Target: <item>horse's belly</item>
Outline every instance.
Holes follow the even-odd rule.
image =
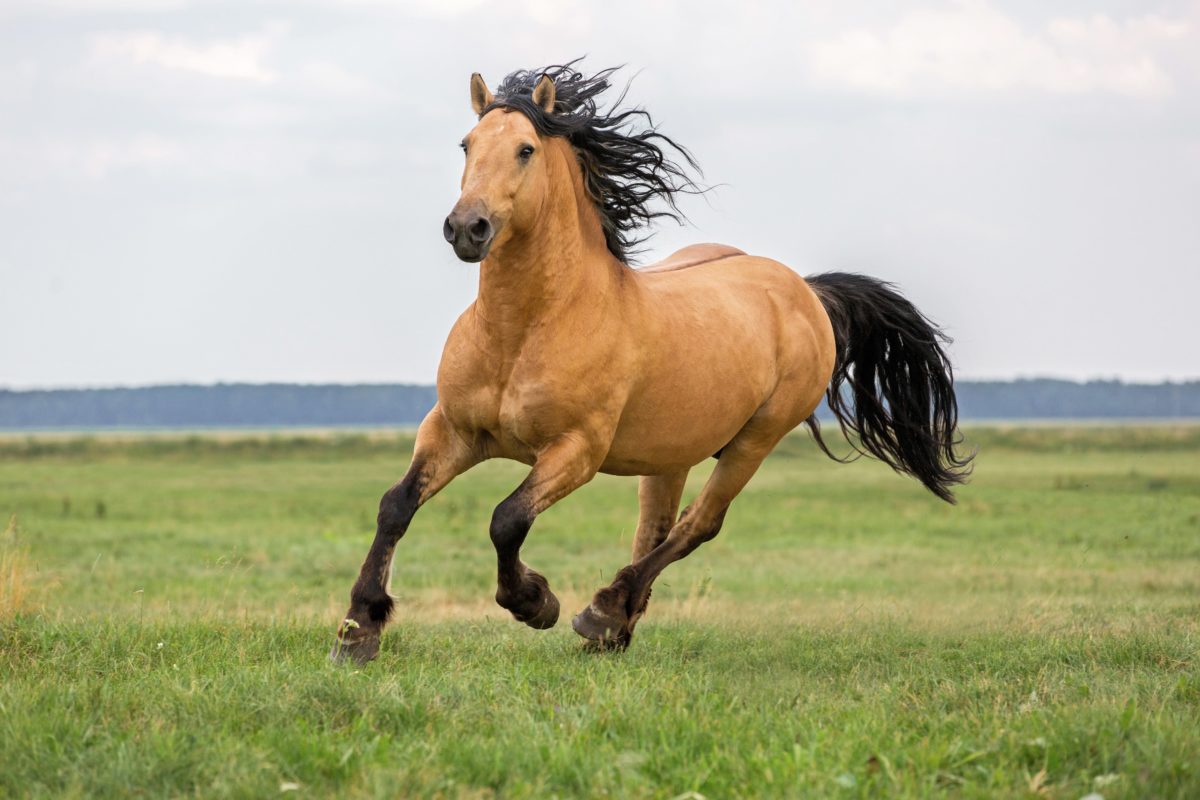
[[[654,475],[691,467],[715,455],[738,432],[732,429],[720,444],[721,437],[708,436],[684,438],[671,442],[652,441],[649,445],[630,436],[625,442],[619,435],[600,468],[601,472],[614,475]]]
[[[659,386],[657,391],[631,400],[624,410],[607,458],[601,470],[618,474],[651,474],[692,466],[714,455],[734,437],[766,399],[768,392],[760,385],[732,377],[729,381],[713,391],[697,391],[697,386]]]

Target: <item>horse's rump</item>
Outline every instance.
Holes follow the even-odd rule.
[[[801,423],[816,407],[828,384],[834,361],[834,338],[821,303],[797,273],[770,259],[742,254],[727,247],[728,254],[689,267],[649,273],[633,272],[635,292],[627,301],[627,316],[638,366],[613,447],[613,457],[670,467],[689,466],[716,454],[753,416],[768,412],[784,431]]]

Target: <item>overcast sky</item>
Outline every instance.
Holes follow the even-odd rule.
[[[470,127],[468,75],[480,70],[493,87],[506,72],[589,54],[586,68],[623,64],[638,74],[629,95],[698,156],[716,192],[684,203],[693,225],[665,228],[651,242],[653,258],[691,241],[720,241],[781,260],[801,273],[850,268],[893,281],[957,339],[952,353],[962,377],[1118,377],[1135,380],[1200,378],[1200,2],[780,2],[776,3],[612,2],[363,1],[0,0],[0,387],[43,387],[227,381],[432,381],[445,335],[475,294],[478,266],[459,263],[441,237],[440,224],[457,197],[461,137]]]

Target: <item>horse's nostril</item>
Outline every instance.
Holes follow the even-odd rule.
[[[480,217],[470,225],[468,232],[472,240],[481,244],[490,238],[492,230],[490,222],[485,218]]]
[[[455,237],[455,232],[448,216],[444,221],[443,228],[443,234],[446,241],[453,244]]]

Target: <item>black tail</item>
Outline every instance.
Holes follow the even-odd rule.
[[[837,351],[832,380],[827,393],[828,405],[857,451],[869,453],[901,472],[915,477],[940,499],[955,503],[951,489],[968,477],[973,454],[960,455],[954,450],[961,440],[957,432],[957,406],[951,365],[943,346],[951,340],[890,284],[859,274],[828,273],[806,278],[822,302],[833,325]],[[833,457],[823,442],[815,416],[808,422],[821,449]]]

